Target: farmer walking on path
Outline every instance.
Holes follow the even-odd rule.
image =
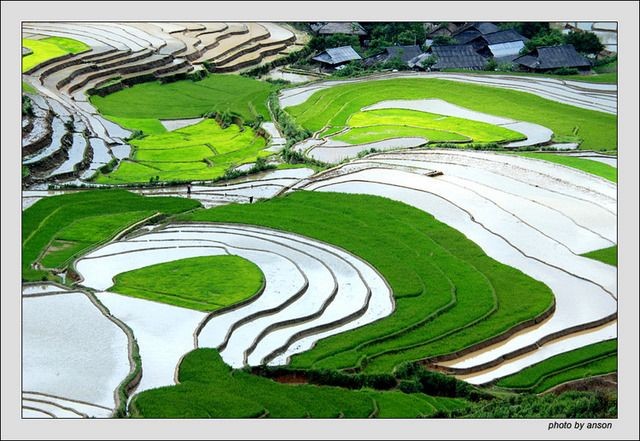
[[[188,183],[187,186],[187,193],[190,197],[191,193],[191,183]]]

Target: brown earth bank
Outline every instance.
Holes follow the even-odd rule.
[[[581,379],[572,381],[558,385],[544,393],[553,393],[557,395],[571,391],[580,391],[610,393],[617,393],[618,387],[618,378],[617,373],[609,374],[600,376]]]

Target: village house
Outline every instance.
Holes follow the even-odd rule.
[[[342,46],[344,47],[328,48],[311,59],[321,64],[323,68],[330,70],[334,70],[351,61],[363,59],[351,46]]]
[[[387,47],[380,53],[366,58],[362,62],[367,66],[371,66],[376,64],[385,63],[394,60],[398,60],[407,65],[409,61],[422,53],[422,49],[417,45],[407,45],[405,46],[393,46]]]
[[[485,67],[487,60],[476,52],[472,45],[448,45],[446,46],[432,46],[429,51],[430,55],[434,56],[436,60],[435,64],[431,66],[431,70],[456,69],[481,70]]]
[[[472,23],[469,23],[457,29],[451,36],[456,40],[458,44],[462,45],[467,43],[479,36],[482,35],[498,32],[499,28],[495,24],[488,22],[476,22]]]
[[[493,58],[498,62],[509,62],[519,56],[520,52],[524,47],[528,39],[512,29],[492,33],[479,35],[469,42],[473,47],[476,52],[486,58]]]
[[[554,46],[540,47],[525,55],[518,57],[513,60],[521,69],[534,72],[545,72],[562,68],[575,68],[582,71],[590,70],[591,66],[591,62],[586,58],[578,53],[572,44],[564,44],[566,45]]]

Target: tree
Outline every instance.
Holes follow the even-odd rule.
[[[550,28],[548,22],[504,22],[497,25],[502,30],[513,29],[525,37],[531,38],[539,34],[548,32]]]
[[[439,36],[436,36],[433,41],[432,45],[439,46],[449,45],[453,45],[457,44],[457,41],[453,38],[449,36],[443,35]]]
[[[498,68],[498,64],[495,60],[494,58],[490,58],[484,68],[485,71],[494,71]]]
[[[564,37],[567,44],[571,44],[575,47],[576,51],[587,54],[596,54],[600,52],[604,49],[604,46],[593,32],[580,31],[572,31]]]
[[[420,63],[422,67],[424,67],[426,69],[430,68],[437,63],[437,58],[435,55],[431,55],[426,58]]]
[[[530,52],[539,47],[546,46],[555,46],[565,44],[565,39],[561,32],[555,29],[550,29],[549,31],[541,33],[537,35],[527,42],[521,52],[522,53],[526,53]]]

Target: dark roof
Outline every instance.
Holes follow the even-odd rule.
[[[468,30],[475,30],[481,34],[485,34],[494,33],[500,30],[495,24],[488,22],[472,22],[468,23],[461,27],[453,34],[454,36]]]
[[[525,66],[532,69],[540,70],[553,69],[565,67],[587,67],[592,64],[586,58],[579,54],[571,44],[565,44],[567,45],[539,47],[530,53],[514,59],[514,62]]]
[[[455,32],[458,28],[455,24],[451,23],[447,23],[445,24],[441,24],[433,29],[427,34],[427,38],[443,34],[447,35],[448,34],[450,35]]]
[[[469,29],[458,33],[453,34],[453,38],[455,39],[458,44],[462,45],[470,42],[478,37],[482,35],[480,32],[474,29]]]
[[[486,34],[493,33],[499,31],[499,27],[494,24],[489,22],[477,22],[472,24],[472,27],[476,29],[482,33],[482,34]]]
[[[529,40],[520,34],[516,31],[512,29],[507,29],[509,30],[505,30],[482,35],[476,38],[481,38],[487,42],[487,44],[491,45],[504,43],[516,41],[523,41],[525,42]]]
[[[319,62],[334,65],[354,60],[358,60],[361,59],[360,55],[350,46],[342,46],[344,47],[333,48],[329,48],[324,51],[312,59]]]
[[[450,45],[446,46],[432,46],[430,49],[432,53],[436,56],[437,61],[432,68],[436,70],[450,68],[473,69],[482,69],[486,63],[486,60],[476,52],[475,52],[472,45]]]
[[[460,44],[465,44],[478,37],[478,36],[498,32],[499,28],[494,24],[489,22],[472,22],[458,28],[452,35],[456,40]]]
[[[390,61],[396,58],[400,59],[401,62],[406,63],[413,58],[422,53],[420,46],[416,45],[408,45],[406,46],[394,46],[386,47],[383,52],[367,58],[364,61],[366,65],[370,65]]]
[[[339,34],[356,35],[367,35],[367,33],[363,27],[359,23],[355,22],[329,22],[324,25],[317,30],[318,34],[323,35]]]

